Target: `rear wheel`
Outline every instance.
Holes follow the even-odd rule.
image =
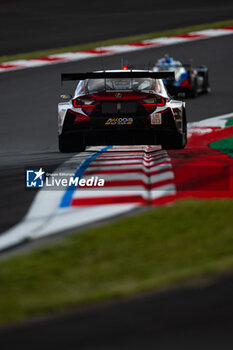
[[[185,146],[187,141],[186,140],[186,135],[182,134],[176,134],[178,135],[170,136],[169,135],[169,139],[165,141],[162,142],[162,148],[165,149],[183,149]]]
[[[208,71],[207,71],[204,77],[203,90],[204,93],[207,93],[211,91],[209,83],[209,76]]]
[[[190,94],[190,96],[194,98],[195,97],[197,97],[198,93],[197,78],[195,78],[193,82],[192,87]]]
[[[66,135],[59,135],[58,144],[59,142],[59,148],[60,152],[64,153],[73,152],[81,152],[85,150],[85,145],[81,142],[77,140],[73,140],[73,138]]]
[[[187,143],[187,122],[185,109],[183,107],[183,128],[182,133],[178,133],[174,135],[168,135],[166,141],[165,139],[162,143],[162,148],[165,149],[184,149]]]

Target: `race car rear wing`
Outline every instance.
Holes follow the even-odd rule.
[[[61,76],[61,81],[76,81],[90,79],[99,79],[118,78],[143,78],[164,79],[174,79],[174,72],[168,71],[159,72],[145,71],[124,71],[116,72],[112,71],[114,72],[98,72],[76,73],[62,73]]]

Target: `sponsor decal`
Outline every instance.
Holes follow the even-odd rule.
[[[157,113],[153,112],[150,116],[152,126],[153,125],[157,125],[162,124],[162,115],[161,113]]]
[[[182,119],[182,111],[180,109],[176,108],[173,110],[173,114],[175,121],[176,119],[176,122],[180,121],[181,123]]]
[[[178,92],[177,95],[179,97],[186,97],[186,93],[184,92]]]
[[[120,93],[116,93],[115,96],[117,98],[122,98],[122,94]]]
[[[105,125],[129,125],[133,124],[133,118],[120,118],[117,117],[113,118],[109,118],[105,123]]]

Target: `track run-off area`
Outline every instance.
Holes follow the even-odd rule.
[[[156,206],[168,204],[182,198],[233,198],[233,125],[233,113],[228,114],[188,124],[188,144],[184,150],[164,150],[159,146],[130,146],[88,147],[86,152],[77,154],[60,166],[50,177],[60,183],[65,174],[77,178],[87,180],[92,178],[104,180],[104,186],[99,187],[79,186],[72,183],[63,189],[59,187],[49,191],[47,186],[38,193],[26,217],[17,225],[0,236],[0,249],[3,250],[28,240],[32,240],[91,223],[125,213],[144,206]]]
[[[225,27],[196,31],[178,35],[163,37],[135,42],[129,44],[113,45],[103,47],[98,47],[93,49],[80,51],[68,52],[59,54],[55,54],[42,57],[16,60],[8,62],[0,63],[0,73],[24,69],[39,67],[67,62],[78,61],[100,56],[111,56],[115,54],[123,54],[128,52],[144,50],[149,48],[167,46],[199,40],[232,35],[233,33],[233,26],[227,26]]]
[[[230,89],[230,54],[227,50],[232,49],[232,29],[228,28],[231,34],[223,34],[213,38],[202,37],[181,38],[168,48],[143,45],[135,52],[125,52],[123,56],[128,60],[129,64],[141,64],[146,61],[154,62],[159,57],[168,51],[176,58],[186,62],[193,57],[196,64],[206,64],[210,69],[210,80],[212,92],[187,101],[188,118],[188,144],[184,150],[163,150],[158,146],[126,146],[88,147],[84,152],[73,155],[62,155],[57,151],[55,106],[59,93],[58,89],[60,73],[74,71],[88,71],[100,69],[100,57],[80,61],[1,73],[0,77],[2,84],[1,94],[3,98],[2,111],[6,117],[3,121],[3,129],[13,130],[11,135],[2,134],[3,145],[1,152],[2,191],[8,194],[1,204],[3,223],[0,238],[0,251],[21,243],[86,225],[101,220],[107,219],[139,208],[169,204],[180,198],[232,198],[232,173],[231,138],[233,134],[232,120],[232,93]],[[91,189],[72,186],[68,188],[49,190],[45,188],[37,192],[25,189],[25,169],[39,169],[41,166],[45,172],[60,174],[68,173],[81,178],[99,177],[105,180],[104,187]],[[107,69],[119,67],[122,55],[108,55],[103,59]],[[228,71],[224,70],[224,61]]]

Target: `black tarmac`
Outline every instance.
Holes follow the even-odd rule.
[[[156,293],[117,303],[101,305],[55,318],[45,319],[0,330],[0,350],[27,349],[61,350],[115,349],[198,350],[233,350],[233,308],[232,299],[233,277],[225,277],[207,286],[205,280],[192,286],[162,293]],[[77,62],[24,70],[0,74],[0,194],[0,233],[20,220],[26,212],[36,192],[25,190],[25,168],[37,168],[42,167],[49,173],[72,155],[59,154],[57,147],[57,107],[60,91],[60,72],[84,72],[102,68],[101,62],[99,58]],[[159,5],[152,10],[146,7],[143,27],[132,23],[143,14],[135,7],[135,11],[129,10],[130,0],[122,4],[122,29],[112,20],[113,25],[106,26],[106,19],[117,18],[119,12],[115,11],[110,15],[106,4],[103,30],[85,31],[87,20],[81,27],[81,21],[77,19],[77,37],[67,35],[70,27],[81,13],[90,13],[90,23],[95,17],[102,24],[104,15],[97,16],[93,9],[99,2],[93,2],[93,6],[86,7],[78,1],[71,19],[70,14],[69,0],[65,2],[68,9],[61,18],[61,27],[57,26],[60,11],[55,11],[54,22],[50,20],[51,10],[43,18],[36,6],[59,9],[62,1],[40,1],[33,7],[33,1],[9,1],[2,1],[0,10],[3,20],[0,25],[7,27],[7,8],[14,8],[15,20],[19,29],[17,34],[14,27],[6,35],[6,42],[0,29],[1,54],[97,40],[117,36],[135,34],[160,29],[167,29],[163,26],[165,13],[169,16],[169,1],[152,1]],[[212,93],[187,100],[188,122],[197,121],[206,118],[232,112],[233,36],[222,37],[168,47],[149,49],[144,51],[104,57],[105,68],[120,68],[121,58],[127,59],[129,64],[143,64],[154,61],[167,52],[184,62],[192,59],[194,64],[206,64],[209,68]],[[200,10],[200,1],[189,1],[185,12],[179,4],[172,13],[183,13],[182,21],[173,16],[167,27],[177,27],[201,22],[203,13],[208,10],[209,17],[205,16],[205,22],[215,20],[229,18],[232,2],[225,1],[226,6],[213,1],[209,9],[205,0]],[[30,37],[35,37],[35,47],[28,34],[22,39],[22,20],[25,18],[25,28],[31,28]],[[153,11],[160,11],[158,18],[164,19],[157,27],[158,20],[152,22]],[[51,29],[48,35],[44,35],[49,27],[43,29],[45,23],[51,22]],[[68,84],[63,91],[73,92],[74,86]],[[196,21],[186,20],[189,14],[195,15]],[[67,24],[64,26],[62,21],[67,15]],[[222,18],[221,13],[225,11],[226,16]],[[135,20],[130,22],[132,14]],[[38,23],[34,18],[38,15]]]
[[[0,350],[42,350],[155,350],[233,350],[233,305],[232,301],[233,279],[230,275],[214,281],[204,279],[194,282],[193,285],[160,293],[156,292],[128,300],[105,304],[81,310],[74,310],[65,315],[39,320],[9,328],[0,329]]]
[[[74,0],[0,0],[0,56],[5,55],[79,44],[139,34],[182,27],[205,23],[209,23],[233,18],[233,2],[230,0],[224,0],[220,1],[214,0],[146,0],[142,1],[130,0],[90,0],[86,1]]]
[[[25,169],[37,169],[41,167],[49,173],[73,154],[62,154],[58,152],[57,141],[57,104],[59,100],[59,96],[62,91],[73,93],[74,87],[73,83],[66,83],[61,89],[60,78],[61,72],[82,72],[102,69],[101,58],[93,58],[88,60],[37,68],[35,68],[0,74],[1,127],[0,150],[0,211],[1,215],[0,226],[0,232],[4,231],[20,220],[26,212],[37,190],[25,190]],[[103,58],[105,68],[121,68],[121,58],[127,60],[129,64],[143,64],[152,63],[163,54],[167,52],[184,62],[189,62],[191,58],[194,64],[208,64],[210,75],[211,93],[199,96],[195,99],[186,100],[188,122],[196,121],[206,118],[232,112],[232,83],[233,67],[232,63],[233,47],[233,35],[193,42],[184,44],[144,50],[121,55],[107,56]]]

